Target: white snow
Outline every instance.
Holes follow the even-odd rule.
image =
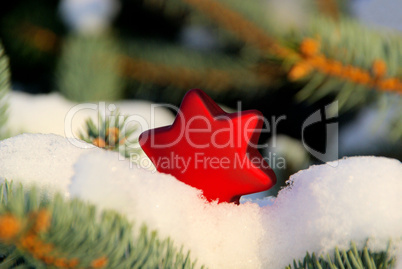
[[[68,196],[68,187],[70,183],[70,179],[74,174],[73,166],[77,160],[78,156],[84,152],[94,151],[102,151],[96,148],[90,149],[91,145],[87,144],[86,148],[78,148],[69,143],[69,141],[57,135],[29,134],[23,134],[4,140],[0,141],[0,183],[5,179],[19,182],[30,185],[34,184],[43,190],[46,190],[51,193],[58,191]]]
[[[0,142],[0,177],[39,184],[43,187],[59,185],[60,190],[94,203],[103,208],[117,209],[138,224],[145,223],[152,229],[157,229],[162,237],[170,236],[178,246],[182,245],[191,250],[192,257],[197,259],[199,264],[205,264],[211,268],[281,268],[292,262],[293,258],[303,258],[306,251],[319,253],[332,250],[335,246],[348,247],[352,239],[360,246],[369,238],[373,249],[384,249],[390,238],[397,247],[402,237],[402,200],[399,195],[402,191],[402,166],[399,161],[380,157],[356,157],[340,160],[336,168],[329,165],[313,166],[296,174],[291,177],[289,186],[281,191],[276,199],[269,198],[265,201],[249,201],[240,205],[208,203],[199,196],[199,191],[180,182],[169,175],[149,172],[127,161],[121,161],[116,153],[95,149],[90,150],[77,148],[68,144],[65,138],[53,135],[22,135]]]
[[[71,195],[86,199],[103,207],[115,209],[125,213],[131,219],[147,223],[150,228],[158,230],[162,237],[170,236],[179,245],[184,245],[191,250],[192,255],[198,258],[200,263],[205,263],[215,268],[257,268],[261,266],[259,255],[258,241],[263,236],[264,230],[261,225],[258,205],[250,203],[239,207],[233,204],[212,205],[199,197],[200,192],[169,175],[145,171],[136,167],[130,169],[128,162],[116,162],[115,156],[106,153],[102,154],[93,154],[82,156],[76,164],[76,172],[70,189]],[[97,190],[88,192],[88,189]]]
[[[333,247],[348,248],[352,239],[361,247],[369,237],[373,249],[385,249],[387,243],[391,238],[396,245],[402,238],[402,200],[400,196],[402,189],[402,164],[397,160],[380,157],[353,157],[340,160],[337,168],[326,165],[312,166],[293,175],[290,179],[290,186],[282,190],[271,207],[262,208],[263,224],[266,230],[271,232],[267,234],[263,241],[262,249],[275,249],[274,255],[269,255],[264,258],[265,264],[270,264],[270,260],[277,261],[272,268],[277,268],[284,265],[284,260],[290,256],[302,258],[308,249],[310,252],[332,252]]]
[[[98,115],[103,103],[89,103],[77,104],[66,99],[57,93],[34,95],[16,91],[12,91],[9,96],[9,109],[8,130],[14,134],[23,133],[51,133],[69,137],[77,136],[84,126],[86,119],[91,118],[97,123]],[[132,135],[137,136],[143,131],[150,128],[154,128],[173,124],[174,115],[167,109],[162,106],[157,107],[150,102],[137,100],[135,101],[121,101],[104,104],[106,114],[109,115],[113,110],[118,109],[122,114],[132,116],[131,124],[142,126]]]

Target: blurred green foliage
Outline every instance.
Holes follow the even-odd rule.
[[[124,85],[119,73],[119,55],[120,51],[118,43],[112,37],[100,35],[94,36],[70,35],[64,41],[60,58],[58,64],[56,78],[58,90],[65,96],[71,100],[79,102],[93,101],[114,100],[123,99],[123,87]]]
[[[1,42],[0,44],[0,140],[6,137],[7,137],[8,133],[6,126],[7,120],[7,111],[8,107],[7,100],[8,96],[7,96],[10,90],[10,75],[8,63],[8,59],[5,54]]]

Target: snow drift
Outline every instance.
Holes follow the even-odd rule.
[[[319,253],[330,251],[336,246],[348,248],[351,240],[362,246],[368,238],[371,249],[384,249],[389,240],[397,247],[402,237],[402,198],[402,164],[397,160],[380,157],[356,157],[339,160],[337,168],[327,165],[313,166],[292,176],[287,187],[282,190],[276,199],[267,198],[270,202],[247,201],[240,205],[209,203],[200,197],[200,191],[184,184],[169,175],[151,172],[118,157],[117,153],[96,149],[78,148],[70,144],[67,139],[56,135],[24,134],[0,142],[0,180],[8,179],[38,185],[43,189],[63,192],[66,196],[79,197],[94,203],[103,208],[115,209],[137,223],[145,223],[152,229],[157,229],[162,237],[170,236],[178,246],[183,245],[192,252],[192,256],[197,258],[199,264],[205,264],[211,268],[282,268],[292,262],[293,258],[303,258],[306,251]]]

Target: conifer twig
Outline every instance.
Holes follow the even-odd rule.
[[[156,231],[149,231],[145,223],[134,235],[132,223],[120,214],[114,211],[106,211],[98,212],[95,206],[76,199],[66,200],[62,195],[58,194],[53,197],[46,197],[46,193],[38,192],[36,188],[24,189],[22,185],[15,187],[6,180],[0,186],[0,268],[85,268],[89,269],[102,268],[182,268],[187,269],[204,267],[195,265],[188,252],[176,248],[170,239],[160,239]]]
[[[343,80],[347,80],[357,84],[360,84],[370,88],[375,88],[384,91],[390,91],[402,94],[402,81],[396,77],[386,77],[387,65],[383,60],[379,59],[372,62],[371,72],[367,70],[351,65],[344,65],[342,62],[328,58],[324,55],[320,53],[319,48],[320,45],[318,41],[310,38],[305,38],[301,43],[300,48],[300,52],[303,57],[300,61],[296,62],[290,70],[288,75],[291,80],[297,80],[306,76],[313,70],[320,72],[327,75],[336,77]]]

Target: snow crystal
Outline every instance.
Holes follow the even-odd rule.
[[[143,223],[158,231],[161,237],[170,236],[179,248],[182,244],[191,251],[192,257],[211,268],[282,268],[296,259],[303,258],[306,251],[319,253],[332,251],[334,247],[348,248],[352,239],[359,247],[368,240],[373,249],[384,249],[390,238],[396,247],[402,239],[402,198],[402,166],[399,161],[380,157],[356,157],[340,160],[337,167],[326,165],[313,166],[292,176],[287,187],[281,191],[276,199],[271,197],[263,201],[248,200],[238,206],[226,203],[219,204],[206,202],[200,195],[200,191],[184,184],[169,175],[147,171],[126,160],[122,162],[116,153],[95,149],[80,149],[70,145],[65,138],[53,135],[22,135],[0,142],[0,177],[39,184],[45,187],[58,187],[62,190],[68,189],[70,195],[90,201],[103,208],[116,209],[135,221],[137,228]],[[397,252],[402,261],[402,247]]]

